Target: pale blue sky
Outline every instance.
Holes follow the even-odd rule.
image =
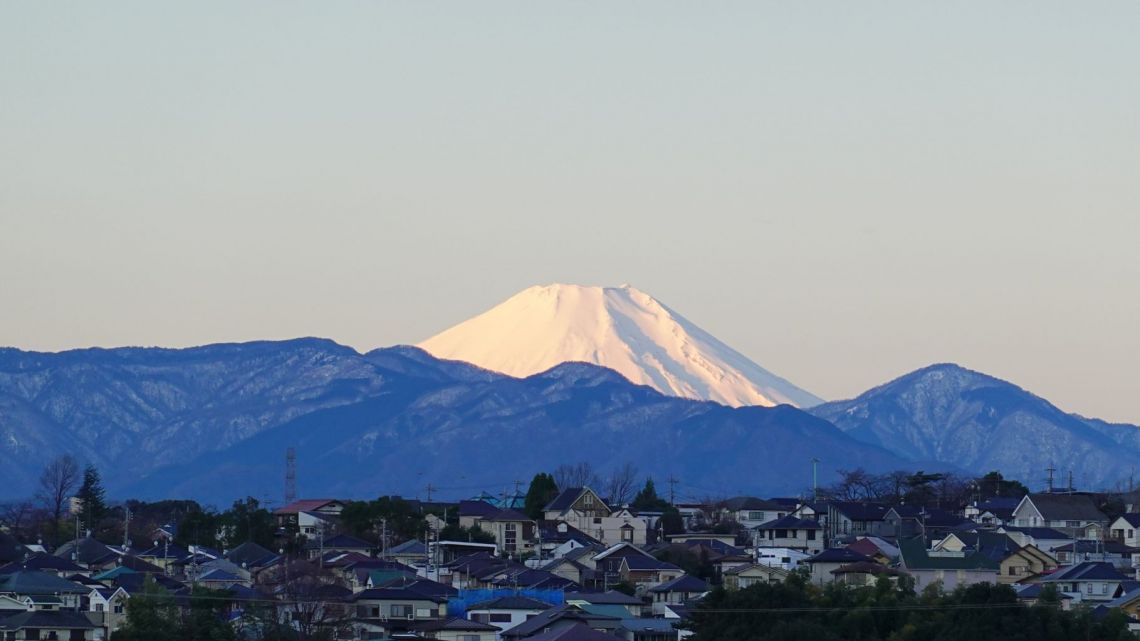
[[[0,344],[47,350],[90,345],[188,345],[215,341],[321,335],[361,348],[419,341],[535,283],[632,284],[650,293],[768,368],[825,398],[846,397],[932,361],[953,361],[1012,380],[1069,410],[1116,420],[1140,420],[1140,2],[1121,2],[644,2],[146,2],[5,2],[0,16]]]

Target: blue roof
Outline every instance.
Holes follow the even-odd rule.
[[[802,519],[789,515],[780,518],[766,522],[753,528],[758,530],[785,529],[809,529],[818,530],[823,528],[818,522],[808,519]]]
[[[686,574],[671,580],[650,588],[650,592],[662,593],[667,592],[705,592],[709,590],[709,585],[703,579]]]
[[[1046,582],[1062,582],[1085,581],[1124,581],[1130,578],[1118,571],[1111,562],[1085,562],[1076,565],[1060,569],[1042,580]]]

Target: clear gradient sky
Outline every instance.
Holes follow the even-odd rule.
[[[145,2],[6,2],[0,5],[0,344],[40,350],[134,344],[171,346],[305,335],[326,336],[361,349],[421,340],[535,283],[632,284],[645,290],[769,369],[826,398],[846,397],[932,361],[954,361],[1013,381],[1073,412],[1140,423],[1140,2],[450,2]]]

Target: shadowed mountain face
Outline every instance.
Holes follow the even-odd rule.
[[[1037,487],[1051,464],[1062,472],[1073,471],[1075,484],[1084,489],[1107,487],[1127,478],[1140,454],[1140,429],[1130,425],[1113,425],[1062,412],[1051,403],[1007,382],[948,363],[917,370],[850,400],[826,403],[808,411],[829,421],[848,434],[864,442],[879,445],[905,458],[939,461],[979,473],[998,469],[1008,478],[1016,478]]]
[[[570,362],[522,380],[456,362],[437,359],[416,348],[395,347],[362,354],[323,339],[215,345],[178,350],[133,348],[80,350],[53,354],[0,350],[0,465],[4,465],[0,497],[30,496],[44,463],[65,451],[98,466],[112,495],[143,498],[188,497],[221,503],[246,495],[281,499],[285,448],[297,448],[299,490],[304,494],[372,497],[387,492],[414,494],[429,483],[444,487],[504,487],[560,464],[588,460],[600,471],[630,460],[658,478],[676,474],[696,492],[800,492],[810,485],[810,458],[821,458],[822,480],[854,462],[876,471],[907,466],[904,461],[880,448],[862,444],[819,419],[791,407],[734,409],[711,403],[669,397],[631,383],[610,369]]]

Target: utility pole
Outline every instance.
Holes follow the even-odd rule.
[[[386,523],[386,518],[381,518],[382,528],[381,551],[381,559],[387,559],[387,543],[388,539]]]
[[[1048,474],[1048,490],[1051,494],[1054,488],[1053,479],[1053,475],[1056,470],[1051,462],[1050,466],[1046,470]]]
[[[432,493],[437,489],[429,482],[426,487],[427,498],[426,502],[430,504],[432,497]]]
[[[669,495],[670,493],[670,504],[675,507],[675,485],[680,481],[671,475],[668,480],[670,488]]]
[[[129,527],[131,515],[130,507],[124,505],[124,530],[123,543],[124,553],[129,547],[130,542],[129,539]]]
[[[286,505],[293,503],[296,499],[296,452],[294,447],[290,446],[286,451],[285,488],[285,494],[284,499]]]
[[[820,459],[813,457],[811,460],[812,465],[813,493],[813,502],[818,501],[818,464]]]
[[[1071,469],[1069,472],[1068,493],[1071,494],[1074,492],[1074,485],[1073,472]]]

